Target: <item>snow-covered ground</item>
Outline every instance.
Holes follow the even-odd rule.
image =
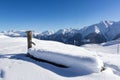
[[[25,55],[27,52],[27,42],[26,38],[21,38],[23,37],[17,38],[11,38],[0,34],[0,80],[120,80],[120,63],[119,65],[120,58],[119,54],[114,53],[116,54],[110,53],[115,51],[117,51],[113,48],[115,48],[116,45],[112,46],[92,45],[86,45],[82,47],[77,47],[70,45],[66,45],[61,43],[49,41],[44,41],[33,39],[33,40],[36,44],[36,46],[29,51],[32,55],[33,52],[38,52],[36,57],[45,58],[45,59],[48,58],[47,60],[51,60],[52,61],[57,60],[54,62],[58,62],[65,65],[70,66],[69,68],[63,68],[57,67],[53,65],[47,63],[41,62],[36,61],[30,58],[25,56]],[[99,59],[99,58],[102,60],[107,68],[103,72],[99,72],[99,68],[100,67],[97,67],[102,65],[102,63]],[[39,53],[43,54],[42,57],[39,54]],[[44,53],[47,54],[51,54],[49,55],[44,55]],[[90,72],[91,73],[86,73],[86,72]]]
[[[99,58],[103,60],[105,66],[111,68],[113,70],[114,74],[118,75],[119,77],[120,75],[120,61],[119,63],[120,59],[120,49],[119,44],[120,46],[120,40],[116,40],[114,41],[113,41],[101,44],[101,45],[92,44],[84,45],[83,47],[88,50],[92,52],[97,54],[99,57]]]

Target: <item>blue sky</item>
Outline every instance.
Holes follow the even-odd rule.
[[[97,23],[103,20],[109,20],[116,21],[120,21],[120,0],[0,0],[0,31],[7,30],[34,30],[38,31],[53,30],[57,31],[56,30],[64,28],[81,28],[92,24]]]

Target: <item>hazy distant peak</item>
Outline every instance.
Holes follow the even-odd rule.
[[[50,35],[54,34],[54,31],[45,31],[40,34],[44,35]]]
[[[64,34],[72,31],[75,30],[71,28],[67,28],[65,29],[61,29],[56,32],[58,34]]]

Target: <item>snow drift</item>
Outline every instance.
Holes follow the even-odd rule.
[[[103,62],[99,59],[98,60],[97,56],[91,55],[93,54],[88,51],[80,47],[78,47],[70,45],[66,45],[58,42],[46,41],[34,41],[39,45],[39,44],[44,45],[44,47],[40,46],[36,46],[35,47],[28,50],[28,53],[33,56],[37,58],[45,60],[56,63],[57,64],[61,64],[67,66],[73,70],[71,71],[75,71],[82,75],[88,74],[96,72],[100,72],[103,66]],[[49,49],[48,47],[49,45]]]

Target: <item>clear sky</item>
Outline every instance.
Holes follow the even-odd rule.
[[[92,24],[97,23],[103,20],[109,20],[116,21],[120,21],[120,0],[0,0],[0,31],[7,30],[30,30],[30,29],[38,31],[51,30],[56,30],[64,28],[81,28]]]

